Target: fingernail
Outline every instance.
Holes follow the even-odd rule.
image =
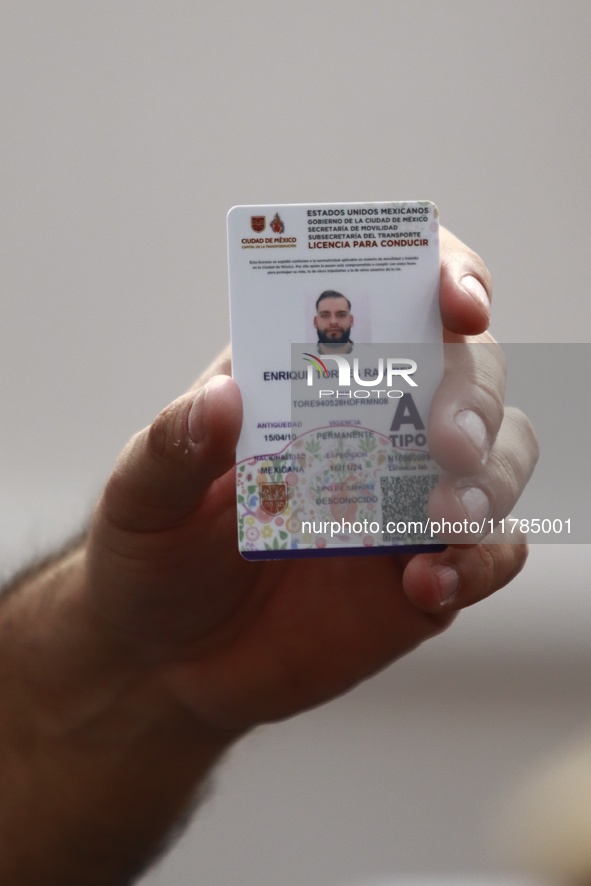
[[[454,596],[458,589],[459,585],[459,576],[457,572],[453,567],[444,564],[433,566],[433,571],[436,575],[439,587],[439,596],[441,604],[445,604]]]
[[[204,404],[207,385],[197,391],[188,416],[188,427],[189,435],[194,443],[201,443],[205,435],[204,412]]]
[[[482,304],[488,312],[490,309],[490,300],[484,287],[480,281],[475,277],[469,275],[461,278],[460,285],[470,296]]]
[[[488,518],[490,510],[490,502],[483,490],[477,487],[465,487],[456,491],[457,496],[469,520],[480,523]]]
[[[485,464],[488,456],[488,436],[486,427],[482,419],[478,414],[471,410],[466,409],[457,413],[454,418],[455,423],[465,435],[473,446],[477,451],[482,464]]]

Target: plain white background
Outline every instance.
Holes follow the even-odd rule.
[[[228,338],[225,214],[234,203],[433,199],[444,223],[484,256],[495,277],[493,333],[502,341],[590,342],[589,274],[590,128],[588,109],[591,9],[586,0],[455,0],[403,2],[220,0],[214,4],[185,0],[4,0],[0,5],[2,300],[0,335],[0,558],[4,573],[80,526],[124,441],[186,387]],[[260,731],[239,746],[217,777],[215,791],[173,854],[145,879],[146,885],[349,886],[365,879],[502,875],[505,863],[489,833],[490,818],[511,783],[531,762],[591,724],[586,702],[591,678],[589,547],[535,547],[527,570],[509,589],[461,618],[449,633],[346,698],[290,723]],[[582,440],[581,496],[590,493],[585,444]]]

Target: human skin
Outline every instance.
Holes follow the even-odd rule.
[[[190,808],[216,762],[235,741],[256,726],[285,718],[336,697],[449,626],[459,609],[479,601],[511,580],[525,564],[525,544],[481,543],[428,554],[248,562],[239,556],[236,540],[234,455],[241,424],[241,398],[225,351],[188,392],[173,402],[125,447],[96,506],[87,535],[67,553],[14,580],[0,605],[0,881],[13,884],[124,884],[145,868]],[[503,408],[504,368],[501,353],[492,347],[490,359],[449,368],[434,401],[429,431],[440,461],[451,472],[431,502],[433,515],[454,515],[483,500],[460,494],[468,488],[484,494],[492,518],[508,513],[533,470],[537,454],[536,438],[525,416]],[[489,323],[490,276],[478,256],[445,231],[442,238],[441,309],[448,341],[483,333]]]
[[[314,325],[318,332],[319,341],[335,344],[339,344],[348,341],[354,322],[354,318],[350,312],[347,300],[342,297],[327,297],[320,302],[314,321]]]

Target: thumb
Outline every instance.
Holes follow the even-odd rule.
[[[120,529],[138,532],[165,530],[184,518],[200,504],[212,483],[235,464],[235,449],[241,426],[242,412],[240,393],[234,381],[226,376],[217,376],[210,379],[203,387],[183,395],[163,410],[151,425],[136,435],[122,452],[106,487],[100,505],[107,520]]]

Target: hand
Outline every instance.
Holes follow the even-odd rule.
[[[483,598],[510,581],[521,570],[526,558],[525,544],[486,544],[450,547],[441,553],[431,554],[246,562],[237,551],[234,452],[241,424],[241,403],[226,351],[189,392],[165,409],[152,425],[137,435],[123,452],[95,512],[87,546],[86,587],[105,637],[114,649],[156,676],[170,694],[212,728],[240,732],[258,723],[289,716],[343,692],[449,625],[456,611]],[[431,514],[465,514],[478,507],[496,518],[508,513],[533,470],[537,455],[535,436],[523,415],[503,410],[504,370],[499,352],[449,369],[433,403],[430,430],[434,450],[451,474],[434,493]],[[489,274],[480,259],[449,233],[442,232],[441,310],[448,341],[460,341],[487,328],[491,288]]]

